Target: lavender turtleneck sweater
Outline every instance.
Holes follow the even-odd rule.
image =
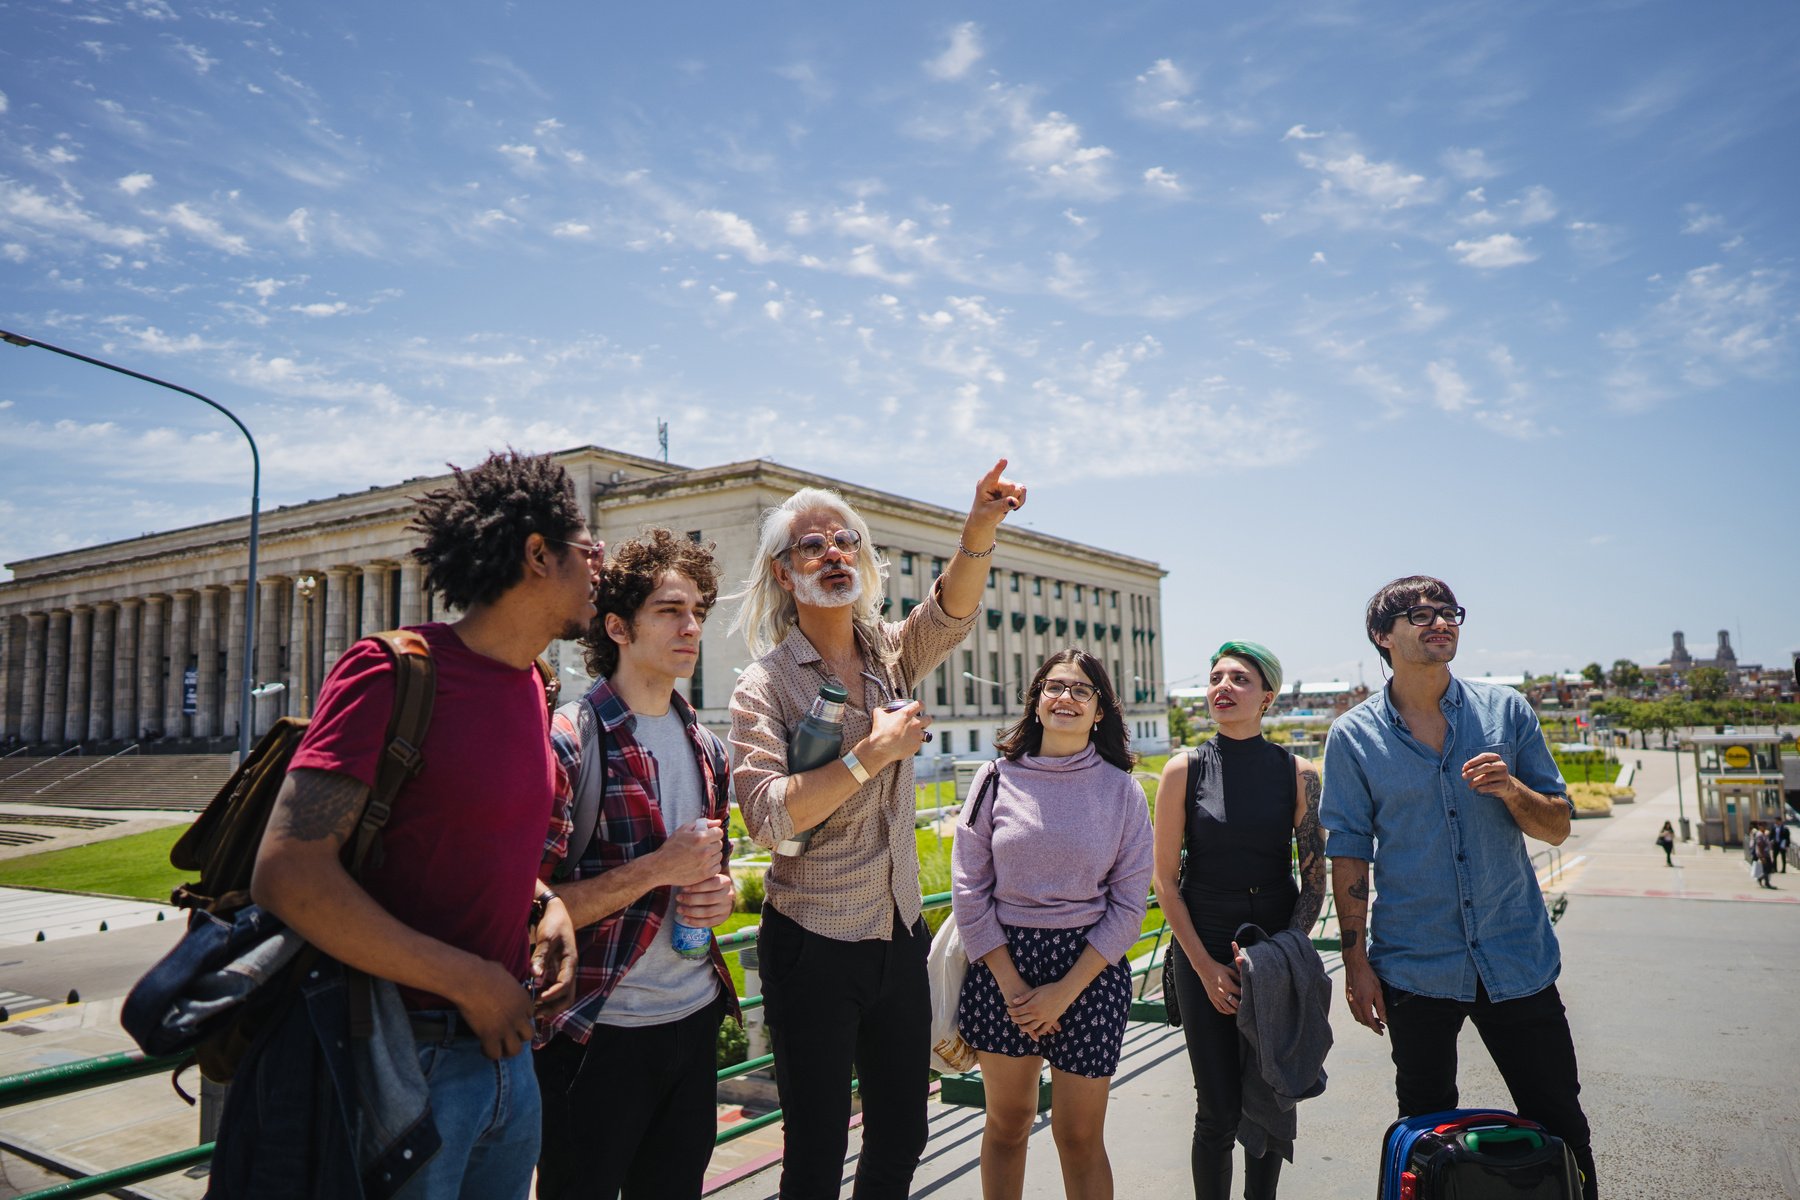
[[[1120,960],[1139,936],[1152,872],[1153,838],[1144,791],[1128,773],[1106,762],[1091,745],[1078,754],[1061,758],[1024,757],[1015,762],[996,761],[978,771],[967,794],[975,798],[990,771],[1000,770],[1000,785],[971,823],[958,825],[953,852],[953,909],[969,959],[974,962],[1007,943],[1002,925],[1058,929],[1092,926],[1087,942],[1111,963]]]

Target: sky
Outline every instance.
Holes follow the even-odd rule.
[[[508,445],[537,452],[592,443],[654,457],[658,420],[669,422],[671,460],[696,467],[758,456],[960,509],[995,456],[1031,490],[1018,522],[1162,563],[1167,681],[1194,679],[1223,639],[1263,640],[1297,679],[1381,679],[1360,623],[1367,596],[1392,577],[1439,574],[1469,610],[1458,669],[1477,676],[1662,659],[1677,628],[1700,655],[1728,628],[1741,660],[1778,664],[1799,647],[1800,251],[1800,8],[1790,3],[1582,2],[941,5],[357,3],[233,4],[226,0],[5,0],[0,62],[0,326],[172,380],[232,407],[261,445],[265,508],[401,480]],[[249,456],[238,433],[204,405],[40,351],[0,346],[0,563],[245,512]]]

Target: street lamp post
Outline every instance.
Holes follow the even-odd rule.
[[[301,716],[310,718],[310,680],[312,632],[312,604],[317,588],[317,578],[307,573],[295,580],[294,591],[303,603],[303,614],[301,644],[299,650],[300,660]]]
[[[254,439],[242,421],[227,408],[197,391],[130,369],[16,333],[0,330],[0,340],[24,348],[35,347],[189,396],[206,404],[227,417],[247,439],[253,459],[253,477],[249,523],[245,623],[239,704],[239,762],[248,757],[252,734],[252,697],[257,625],[260,470],[260,455]]]

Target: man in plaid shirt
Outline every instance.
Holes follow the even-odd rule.
[[[543,878],[568,877],[555,885],[576,927],[579,956],[574,1004],[540,1031],[535,1064],[545,1107],[538,1200],[587,1199],[698,1200],[716,1128],[716,1038],[724,1015],[739,1015],[735,992],[715,940],[703,958],[682,957],[672,943],[673,920],[708,931],[730,916],[734,892],[723,853],[730,783],[726,750],[673,687],[696,669],[702,625],[717,596],[717,572],[710,550],[660,528],[619,546],[602,572],[597,614],[584,641],[588,668],[599,680],[583,699],[556,712],[550,738],[563,770],[547,839]],[[584,773],[602,770],[601,763],[583,760],[583,723],[605,754],[604,785],[593,835],[586,846],[570,846]]]

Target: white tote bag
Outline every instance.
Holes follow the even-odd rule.
[[[969,964],[953,913],[935,935],[928,953],[927,964],[931,1001],[931,1068],[942,1073],[959,1073],[973,1069],[977,1062],[976,1054],[963,1040],[957,1027],[957,1012],[960,994]]]

